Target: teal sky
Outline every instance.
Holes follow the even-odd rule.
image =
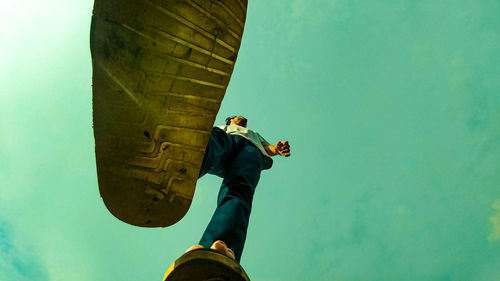
[[[292,146],[292,157],[276,159],[274,168],[263,173],[256,195],[242,264],[253,281],[368,281],[500,281],[500,2],[496,0],[389,1],[327,0],[250,0],[242,45],[236,67],[217,119],[220,124],[227,115],[241,114],[249,118],[249,125],[271,142],[287,138]],[[199,181],[191,210],[181,222],[169,228],[147,229],[130,226],[115,219],[106,210],[98,192],[92,127],[91,70],[89,31],[93,1],[31,0],[25,1],[3,0],[0,5],[0,129],[0,281],[48,280],[99,281],[127,281],[160,280],[169,265],[199,239],[214,210],[220,179],[208,175]]]

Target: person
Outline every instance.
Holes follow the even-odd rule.
[[[189,248],[186,252],[200,248],[210,248],[223,253],[239,262],[241,257],[246,237],[253,197],[262,170],[271,168],[273,162],[270,157],[277,155],[290,157],[290,146],[288,141],[279,141],[274,145],[269,144],[260,134],[247,128],[247,119],[242,116],[231,116],[226,119],[226,125],[213,128],[205,153],[199,176],[201,177],[208,173],[222,177],[223,181],[219,191],[216,209],[198,244]]]

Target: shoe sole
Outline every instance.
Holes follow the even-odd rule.
[[[174,262],[167,270],[163,278],[163,281],[180,281],[184,280],[196,281],[200,280],[229,281],[250,281],[250,280],[243,268],[234,260],[214,250],[204,248],[202,249],[197,249],[186,253]]]
[[[93,72],[93,122],[97,170],[100,195],[109,211],[120,220],[133,225],[145,227],[164,227],[174,224],[185,215],[191,203],[208,139],[231,76],[241,41],[246,14],[247,0],[95,0],[90,37]]]

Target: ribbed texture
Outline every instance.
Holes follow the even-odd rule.
[[[241,40],[246,13],[246,1],[230,0],[220,1],[196,0],[176,1],[142,0],[95,0],[91,32],[91,48],[93,67],[93,112],[97,167],[100,193],[109,211],[121,220],[134,225],[150,227],[171,225],[182,218],[190,206],[208,138],[227,87],[235,63]]]

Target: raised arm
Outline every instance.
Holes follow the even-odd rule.
[[[274,145],[269,145],[263,142],[262,143],[263,146],[269,156],[281,155],[287,157],[291,156],[290,155],[290,146],[288,142],[289,141],[279,141]]]

